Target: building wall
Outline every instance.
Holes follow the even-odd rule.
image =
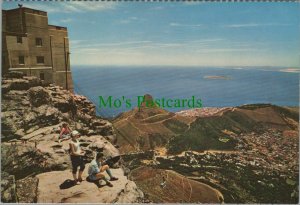
[[[9,57],[9,61],[8,63],[10,68],[25,68],[31,65],[28,59],[29,53],[28,42],[28,38],[26,37],[21,37],[22,39],[22,44],[18,43],[17,42],[17,36],[8,35],[4,38],[6,39],[7,47],[7,52]],[[24,56],[25,65],[20,65],[19,62],[19,56]]]
[[[51,61],[50,46],[50,40],[48,28],[48,20],[47,16],[42,15],[38,14],[25,12],[25,25],[27,33],[28,38],[29,56],[32,67],[52,67]],[[43,56],[44,58],[44,64],[38,64],[37,61],[37,56]],[[42,40],[42,46],[37,46],[36,43],[36,38],[41,38]]]
[[[12,9],[14,10],[10,10],[3,12],[3,15],[1,16],[5,15],[5,30],[16,33],[24,33],[25,31],[23,25],[23,14],[21,10],[19,9]]]
[[[70,61],[69,46],[69,42],[67,29],[60,27],[49,25],[49,28],[48,26],[51,41],[52,55],[52,59],[54,71],[54,80],[56,84],[61,86],[65,88],[67,87],[69,90],[73,90],[73,86],[72,75],[70,69]]]
[[[9,61],[7,49],[6,36],[3,32],[2,34],[2,63],[1,61],[2,65],[2,73],[7,73],[8,71],[9,65]]]
[[[21,71],[27,75],[31,75],[39,77],[44,77],[44,83],[53,83],[73,91],[73,85],[72,76],[70,70],[69,45],[67,28],[48,25],[48,18],[46,12],[25,8],[19,8],[2,12],[2,46],[3,44],[2,53],[3,60],[2,63],[2,73],[8,72],[8,68],[15,70]],[[24,56],[26,62],[20,66],[19,62],[19,56]],[[44,56],[44,63],[37,63],[37,56]],[[42,46],[36,45],[36,38],[42,38]],[[22,43],[17,43],[17,37],[22,36]]]

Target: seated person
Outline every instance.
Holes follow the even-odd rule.
[[[67,123],[63,123],[62,126],[62,127],[59,137],[59,142],[66,140],[68,140],[70,138],[71,132],[71,131]]]
[[[113,185],[108,181],[103,172],[106,171],[110,178],[110,181],[114,181],[119,179],[113,176],[108,165],[105,165],[105,163],[103,159],[103,153],[97,153],[96,159],[92,160],[92,161],[90,164],[88,172],[89,176],[87,177],[92,181],[96,181],[102,179],[105,181],[108,186],[112,187]]]

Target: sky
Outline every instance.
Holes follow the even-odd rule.
[[[89,2],[29,2],[20,2],[26,7],[47,11],[49,24],[68,27],[71,55],[71,65],[154,66],[268,66],[300,67],[300,3],[281,3],[277,2],[269,3],[198,3],[176,2],[103,2],[99,1]],[[17,2],[5,2],[1,5],[3,9],[17,8]]]

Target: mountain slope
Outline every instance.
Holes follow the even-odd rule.
[[[140,167],[140,168],[133,170],[130,175],[130,179],[135,181],[141,190],[147,195],[149,200],[155,203],[215,203],[219,203],[223,202],[223,197],[221,193],[215,189],[207,185],[187,178],[181,175],[174,171],[168,170],[149,168],[151,167]]]
[[[170,154],[174,154],[189,150],[200,151],[212,149],[219,150],[234,150],[237,143],[236,137],[240,134],[254,132],[259,134],[270,128],[295,135],[298,131],[298,111],[294,109],[286,107],[282,107],[269,104],[255,104],[251,105],[246,105],[234,108],[211,108],[193,109],[176,113],[172,113],[157,107],[149,108],[145,107],[137,108],[122,114],[112,121],[116,132],[118,144],[122,153],[143,150],[150,150],[163,148],[167,148]]]
[[[212,149],[223,150],[234,149],[237,142],[237,136],[243,133],[248,133],[252,132],[260,134],[264,133],[268,129],[272,129],[282,131],[280,132],[291,131],[296,135],[298,132],[298,127],[297,123],[299,119],[297,111],[294,111],[290,109],[273,105],[265,104],[258,104],[256,105],[250,105],[238,107],[224,112],[219,116],[214,116],[202,118],[200,117],[195,120],[191,125],[189,130],[183,134],[176,136],[170,140],[168,147],[169,153],[179,153],[186,150],[192,150],[199,151]]]

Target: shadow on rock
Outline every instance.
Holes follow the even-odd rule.
[[[107,185],[100,184],[100,180],[92,180],[88,178],[90,177],[86,177],[86,181],[92,183],[93,183],[99,188],[106,186]]]
[[[73,181],[75,180],[68,179],[66,180],[59,186],[61,190],[62,189],[68,189],[76,185],[77,184]]]

